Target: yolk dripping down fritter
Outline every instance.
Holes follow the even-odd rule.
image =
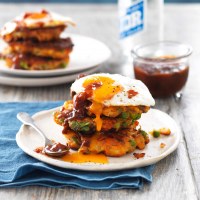
[[[84,87],[86,92],[90,92],[91,97],[91,101],[92,103],[89,108],[90,112],[93,113],[96,117],[94,121],[96,122],[97,131],[100,131],[102,126],[102,121],[100,116],[101,116],[104,105],[103,104],[104,101],[107,100],[111,99],[112,97],[124,89],[123,88],[121,85],[116,85],[114,80],[109,77],[98,76],[94,76],[86,79],[83,83],[83,87]]]

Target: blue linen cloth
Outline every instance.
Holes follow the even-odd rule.
[[[40,102],[22,103],[18,102],[0,103],[0,148],[1,146],[0,155],[0,188],[13,187],[20,187],[32,185],[38,185],[57,188],[66,186],[70,186],[76,188],[99,189],[109,189],[132,188],[141,188],[144,181],[148,182],[152,182],[152,175],[153,166],[151,166],[135,169],[107,172],[97,172],[81,171],[69,169],[65,169],[49,165],[35,159],[24,153],[17,145],[15,139],[16,134],[21,126],[21,122],[17,120],[16,116],[18,112],[27,112],[32,115],[38,111],[50,109],[61,105],[64,103],[60,101],[58,102]]]

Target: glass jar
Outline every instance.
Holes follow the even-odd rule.
[[[177,42],[165,41],[157,42],[138,46],[133,49],[132,52],[134,60],[133,63],[134,68],[135,78],[141,80],[148,88],[153,96],[154,97],[168,97],[175,94],[177,97],[181,96],[181,90],[185,85],[188,77],[189,69],[189,64],[188,59],[192,52],[192,48],[190,46]]]

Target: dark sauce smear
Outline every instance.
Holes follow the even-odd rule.
[[[129,99],[137,95],[139,93],[133,90],[128,90],[128,97]]]
[[[72,111],[68,111],[62,110],[61,113],[62,111],[60,118],[64,117],[66,119],[66,123],[67,125],[67,121],[73,119],[81,119],[87,116],[87,112],[86,108],[91,105],[91,102],[87,99],[92,96],[94,90],[102,85],[102,83],[100,83],[96,82],[98,83],[93,83],[88,85],[85,89],[84,92],[82,92],[78,94],[73,93],[73,91],[72,90],[73,100],[73,109]]]
[[[43,147],[39,147],[33,150],[37,153],[41,153],[42,155],[43,151],[44,147],[43,149]]]
[[[55,143],[52,145],[48,145],[45,147],[39,147],[35,149],[34,148],[34,152],[44,155],[50,156],[55,157],[53,156],[60,157],[64,156],[67,152],[68,154],[69,148],[67,145],[60,144],[62,143]],[[49,150],[49,154],[48,152]]]
[[[89,101],[87,100],[88,96],[87,93],[83,92],[80,93],[75,95],[73,99],[73,111],[69,114],[71,114],[71,119],[77,118],[81,119],[79,118],[84,118],[86,114],[86,110],[85,108],[89,105]]]
[[[69,147],[60,143],[54,143],[53,145],[49,145],[45,147],[45,149],[51,152],[57,153],[67,150],[69,150]]]
[[[189,67],[183,64],[178,63],[168,64],[164,64],[160,67],[155,64],[150,64],[139,63],[135,62],[134,65],[135,78],[141,80],[148,88],[153,96],[154,97],[167,97],[174,94],[182,89],[185,84],[187,80],[189,71]]]

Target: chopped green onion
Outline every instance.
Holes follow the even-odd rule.
[[[118,122],[114,124],[114,128],[118,131],[119,129],[121,124],[119,123],[121,122]]]
[[[75,131],[81,132],[85,132],[89,131],[89,128],[90,122],[84,122],[72,121],[71,124],[71,128]]]
[[[76,136],[73,136],[72,138],[75,143],[79,145],[80,145],[80,142]]]
[[[136,143],[135,140],[132,139],[130,140],[129,141],[132,147],[136,147]]]
[[[128,124],[125,120],[122,125],[124,127],[122,128],[127,128],[128,126]]]
[[[160,132],[155,130],[153,132],[153,137],[158,138],[160,136]]]
[[[60,118],[59,121],[61,123],[65,122],[64,121],[64,118]]]
[[[129,113],[127,112],[123,112],[122,111],[121,116],[123,119],[127,119],[129,117]]]
[[[140,132],[146,140],[146,137],[147,139],[148,135],[145,131],[141,130],[140,131]]]
[[[131,119],[135,121],[136,120],[137,120],[141,118],[141,114],[137,113],[131,113]]]
[[[65,68],[66,67],[66,63],[61,63],[59,66],[59,68]]]
[[[22,69],[29,69],[29,67],[27,63],[23,61],[19,61],[21,62],[19,64]]]

